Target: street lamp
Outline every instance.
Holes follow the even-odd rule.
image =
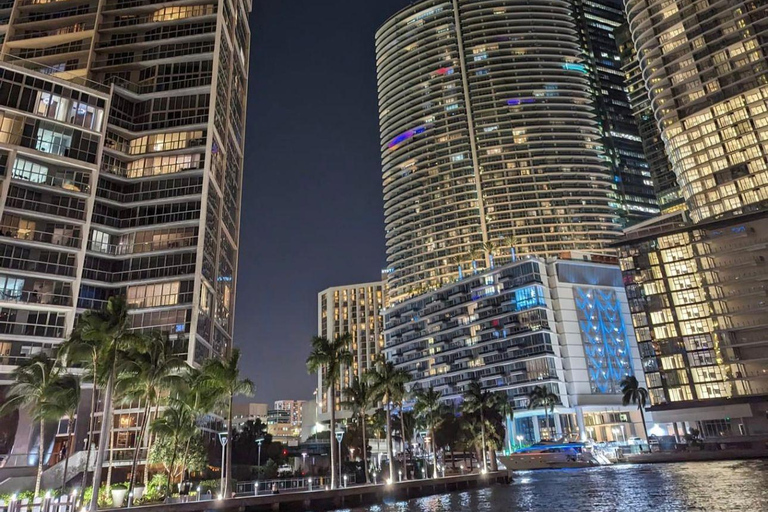
[[[306,471],[306,462],[307,452],[302,452],[302,466],[305,471]]]
[[[220,496],[224,494],[225,480],[225,448],[228,441],[228,432],[224,431],[218,433],[219,440],[222,446],[221,463],[221,475],[220,492]]]
[[[258,446],[258,466],[261,467],[261,450],[262,444],[266,438],[262,437],[255,440]]]
[[[341,450],[342,446],[342,442],[345,432],[342,428],[336,429],[335,435],[338,442],[339,448],[339,477],[341,480],[342,470],[342,452]]]
[[[520,435],[517,435],[516,438],[518,442],[518,446],[521,447],[522,447],[522,441],[524,440],[524,436]]]

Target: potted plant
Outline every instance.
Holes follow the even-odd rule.
[[[123,483],[119,483],[115,484],[112,484],[110,488],[112,497],[112,506],[116,508],[122,507],[125,501],[126,496],[128,491],[127,485]]]

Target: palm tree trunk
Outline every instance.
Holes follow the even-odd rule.
[[[648,439],[648,433],[644,415],[644,410],[642,406],[639,407],[639,408],[641,415],[641,419],[645,435],[646,443],[648,444],[649,450],[650,452],[650,443]]]
[[[90,463],[90,459],[94,437],[96,405],[96,398],[97,390],[95,374],[98,362],[98,357],[93,357],[92,362],[94,375],[90,409],[88,442],[85,468],[83,472],[82,484],[81,485],[82,489],[86,489],[88,470]]]
[[[234,394],[230,393],[228,406],[227,431],[228,442],[226,446],[226,464],[225,487],[225,491],[226,493],[225,498],[229,498],[231,491],[231,479],[232,457],[232,441],[231,437],[233,406],[233,400]]]
[[[107,444],[107,437],[111,431],[112,415],[112,399],[116,369],[114,363],[107,384],[104,400],[104,409],[101,428],[99,444],[99,448],[97,452],[96,463],[94,468],[93,487],[93,491],[89,510],[94,511],[98,510],[98,501],[102,470]]]
[[[36,479],[35,490],[34,496],[37,497],[40,495],[40,491],[42,479],[44,454],[44,431],[45,421],[41,418],[39,422],[39,426],[40,430],[39,434],[38,453],[38,467]]]
[[[113,424],[111,430],[110,428],[109,462],[108,466],[106,484],[107,488],[111,487],[113,468],[114,455],[115,447],[115,435],[114,426]]]
[[[408,465],[407,461],[406,440],[406,436],[402,405],[401,403],[400,410],[400,423],[402,444],[403,458],[403,462],[405,477],[406,480],[408,480]]]
[[[362,444],[362,455],[364,467],[365,479],[365,483],[368,484],[370,483],[369,475],[369,471],[367,459],[367,444],[366,435],[365,418],[365,414],[364,409],[361,413]]]
[[[481,449],[482,457],[482,461],[483,465],[482,466],[483,470],[487,470],[486,453],[487,449],[485,432],[484,413],[482,406],[480,409],[481,425],[481,439],[482,445]]]
[[[143,411],[142,422],[137,439],[134,441],[135,448],[132,461],[131,470],[131,475],[129,488],[129,492],[133,492],[136,480],[136,476],[139,454],[142,448],[142,444],[147,426],[148,422],[149,406],[149,400],[147,400]]]
[[[143,477],[144,483],[145,488],[148,487],[149,479],[149,454],[151,450],[155,437],[155,435],[150,431],[146,438],[147,440],[146,450],[147,456],[147,461],[145,465]],[[149,425],[157,418],[158,414],[158,409],[159,405],[157,399],[154,403],[154,407],[150,406],[150,416]]]
[[[395,471],[395,463],[393,455],[392,439],[391,434],[391,409],[389,405],[389,397],[385,395],[385,405],[387,408],[387,451],[389,463],[389,475],[390,479],[394,482],[396,481],[394,477]]]
[[[61,488],[63,492],[66,485],[67,479],[69,459],[71,455],[71,444],[72,431],[73,417],[71,416],[68,418],[67,435],[65,443],[66,449],[66,455],[64,465],[64,469]]]
[[[331,470],[331,489],[336,489],[336,460],[337,454],[335,434],[335,424],[336,420],[335,409],[335,383],[331,382],[328,389],[330,413],[330,448],[331,462],[330,466]]]

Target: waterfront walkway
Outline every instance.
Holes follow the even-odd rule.
[[[177,512],[202,512],[212,510],[230,511],[293,510],[324,510],[369,504],[381,503],[386,499],[405,499],[480,487],[509,482],[509,473],[505,471],[498,471],[483,475],[477,473],[432,479],[412,480],[389,484],[361,485],[333,490],[316,490],[254,496],[245,496],[228,499],[201,501],[191,501],[184,503],[151,505],[131,507],[132,512],[154,512],[171,509]]]

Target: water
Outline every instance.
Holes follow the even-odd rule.
[[[488,488],[440,495],[361,508],[345,509],[354,512],[450,512],[463,511],[496,512],[531,511],[607,512],[622,511],[640,512],[717,511],[768,511],[768,460],[606,466],[593,468],[520,472],[513,473],[513,483],[509,485],[498,485]]]

